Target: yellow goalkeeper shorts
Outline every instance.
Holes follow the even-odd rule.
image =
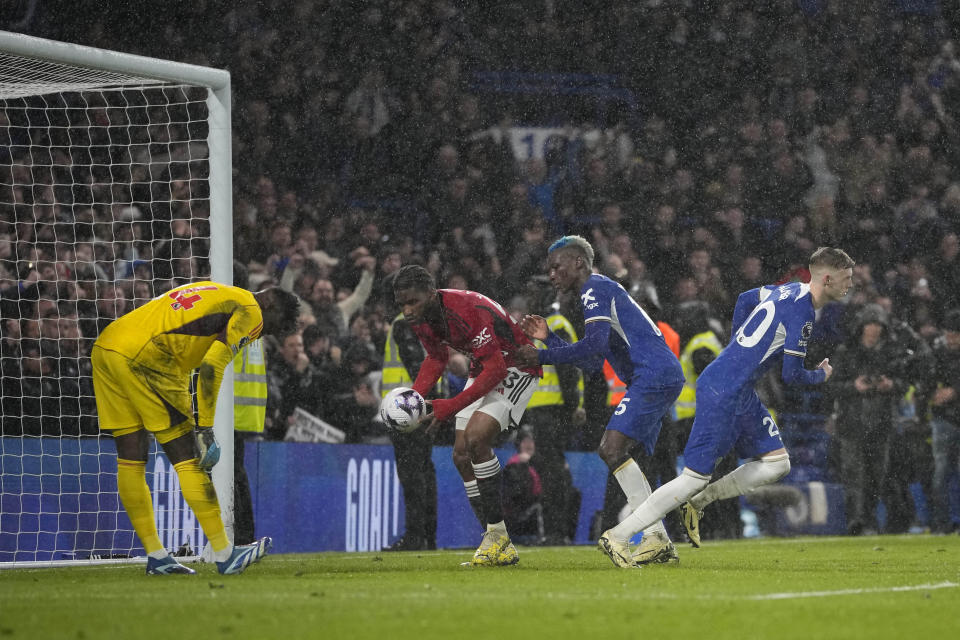
[[[185,428],[176,430],[177,434],[190,430],[193,423],[192,397],[187,377],[140,367],[119,353],[94,345],[91,356],[94,389],[100,429],[114,431],[114,435],[123,435],[117,430],[134,431],[141,427],[156,433],[186,424]],[[158,437],[158,441],[166,441],[170,438]]]

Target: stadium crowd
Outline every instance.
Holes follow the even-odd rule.
[[[851,533],[878,528],[869,518],[878,486],[889,486],[887,530],[906,530],[914,513],[906,487],[915,481],[943,495],[960,439],[960,398],[942,391],[960,383],[949,355],[960,335],[960,64],[956,44],[960,12],[929,2],[623,2],[470,3],[452,0],[327,3],[291,0],[274,3],[179,2],[159,23],[137,23],[129,9],[71,21],[79,6],[38,13],[25,31],[50,38],[228,68],[234,81],[234,256],[254,289],[274,281],[303,299],[302,329],[270,345],[267,438],[284,439],[297,406],[345,430],[348,442],[383,441],[377,380],[393,306],[391,276],[403,263],[421,263],[443,287],[479,290],[514,310],[546,313],[553,298],[544,281],[546,246],[561,233],[579,233],[595,244],[601,271],[619,280],[656,319],[681,326],[690,302],[707,303],[713,327],[727,322],[738,292],[760,285],[804,277],[806,259],[821,244],[843,247],[857,262],[854,288],[844,303],[824,308],[811,340],[809,361],[835,357],[837,374],[822,394],[797,394],[768,384],[768,405],[797,420],[782,432],[826,431],[834,436],[827,467],[847,483]],[[145,194],[130,186],[70,188],[98,181],[93,169],[62,155],[52,160],[67,176],[31,174],[23,151],[42,127],[15,127],[0,112],[0,158],[10,179],[0,180],[0,288],[2,299],[3,434],[96,434],[87,353],[104,324],[171,286],[209,275],[204,176],[188,172],[140,183],[136,159],[113,182],[152,185]],[[528,99],[477,89],[478,72],[579,73],[618,79],[637,101],[543,93]],[[543,154],[518,158],[510,139],[514,125],[556,127]],[[608,409],[601,398],[566,446],[594,449]],[[817,448],[798,440],[794,459],[816,468]],[[166,145],[187,145],[187,131],[165,127]],[[113,111],[92,106],[91,119],[109,129]],[[941,513],[933,527],[951,528]]]

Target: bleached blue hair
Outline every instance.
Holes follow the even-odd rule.
[[[587,265],[588,269],[592,269],[595,254],[592,245],[584,237],[577,235],[564,236],[554,242],[548,249],[548,254],[560,249],[567,248],[574,250],[581,254]]]

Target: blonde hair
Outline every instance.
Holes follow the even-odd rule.
[[[817,249],[810,257],[808,266],[811,271],[818,267],[823,268],[827,268],[836,270],[852,268],[856,263],[850,256],[841,249],[823,246]]]
[[[574,250],[580,254],[585,260],[588,269],[592,269],[595,253],[591,244],[584,237],[577,235],[571,235],[562,237],[551,244],[548,250],[548,254],[552,253],[557,250],[566,248]]]

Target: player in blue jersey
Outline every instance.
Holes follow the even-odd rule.
[[[843,299],[851,285],[854,261],[841,249],[822,247],[810,257],[810,284],[796,282],[753,289],[740,294],[735,310],[731,342],[698,378],[696,394],[697,412],[684,454],[685,469],[677,478],[660,487],[637,509],[621,523],[606,533],[614,544],[620,544],[679,506],[692,546],[700,547],[699,520],[703,507],[716,500],[735,497],[763,485],[777,481],[790,471],[789,458],[775,422],[754,389],[755,382],[772,367],[780,365],[782,380],[788,384],[818,384],[827,380],[833,372],[827,358],[814,370],[805,370],[803,363],[817,310],[829,302]],[[718,460],[733,448],[746,463],[708,486]]]
[[[551,281],[557,289],[579,293],[583,306],[585,336],[572,346],[548,330],[545,319],[538,316],[526,316],[520,323],[527,336],[547,342],[548,350],[523,347],[517,352],[525,358],[524,364],[574,364],[589,371],[600,370],[605,358],[628,388],[607,425],[598,452],[621,486],[631,508],[636,509],[651,493],[650,485],[631,453],[640,442],[648,455],[652,455],[664,414],[670,409],[683,387],[684,377],[679,361],[667,345],[659,328],[622,286],[607,277],[593,273],[594,251],[589,242],[580,236],[564,236],[548,248],[548,264]],[[601,547],[618,567],[678,561],[676,551],[660,519],[645,526],[643,540],[634,553],[626,542],[616,549]]]

